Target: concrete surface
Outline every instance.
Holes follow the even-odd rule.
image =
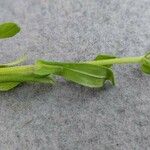
[[[46,85],[32,84],[34,85],[26,84],[21,86],[9,92],[4,93],[0,93],[0,150],[100,150],[150,150],[150,77],[141,74],[138,65],[126,65],[124,66],[115,66],[114,69],[116,73],[117,84],[114,88],[108,84],[101,90],[90,89],[59,79],[59,82],[53,87]],[[0,41],[0,62],[7,62],[27,53],[29,57],[28,63],[32,63],[36,59],[41,58],[49,60],[76,60],[74,61],[92,59],[98,54],[103,52],[114,54],[120,56],[127,56],[142,55],[150,49],[150,0],[0,0],[0,22],[7,21],[16,21],[22,28],[22,32],[15,37],[11,39]]]

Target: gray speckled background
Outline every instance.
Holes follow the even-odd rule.
[[[21,86],[9,92],[4,93],[0,93],[0,150],[73,150],[150,150],[150,77],[142,74],[141,73],[138,65],[124,65],[122,66],[114,66],[117,80],[117,85],[113,87],[107,84],[103,89],[99,90],[91,89],[67,82],[61,79],[55,86],[32,84],[34,85],[26,84]],[[14,38],[0,41],[0,62],[4,62],[12,60],[26,53],[29,57],[28,63],[33,63],[36,59],[41,58],[49,60],[74,60],[76,61],[93,59],[98,53],[109,53],[121,56],[127,56],[142,55],[150,49],[150,0],[0,0],[0,22],[7,21],[15,21],[22,27],[22,31]]]

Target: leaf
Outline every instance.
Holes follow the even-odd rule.
[[[44,83],[53,84],[54,82],[51,77],[47,76],[43,76],[35,75],[31,74],[33,75],[28,75],[16,74],[6,75],[8,74],[4,75],[0,75],[0,91],[6,91],[10,90],[14,88],[20,84],[24,82],[35,82]]]
[[[113,72],[108,68],[103,66],[99,66],[90,64],[80,63],[65,63],[49,62],[43,61],[41,60],[37,62],[37,65],[41,65],[40,66],[43,70],[45,69],[41,67],[47,65],[46,70],[47,71],[52,69],[50,68],[54,65],[55,66],[62,67],[62,70],[60,72],[56,72],[53,74],[61,76],[70,81],[72,81],[79,84],[89,87],[102,87],[104,84],[106,80],[110,80],[114,85],[114,79]],[[51,71],[50,72],[51,74]]]
[[[0,68],[7,67],[9,67],[17,65],[23,62],[27,59],[27,56],[25,55],[12,62],[4,64],[0,64]]]
[[[116,56],[104,54],[101,54],[97,56],[94,60],[101,60],[114,59],[116,58]],[[109,68],[113,66],[111,65],[103,65]]]
[[[150,67],[147,65],[143,64],[141,68],[142,71],[147,74],[150,74]]]
[[[149,53],[147,54],[146,54],[144,58],[142,60],[141,70],[145,73],[148,74],[150,74],[150,53]]]
[[[5,75],[0,75],[0,83],[3,82],[32,82],[47,83],[52,84],[54,83],[53,79],[49,76],[42,76],[31,74],[28,75],[24,74],[3,74]]]
[[[1,82],[0,85],[0,91],[6,91],[10,90],[14,88],[20,84],[20,82]]]
[[[20,26],[19,28],[18,25],[14,23],[8,22],[9,23],[4,23],[0,25],[0,39],[8,38],[13,36],[17,34],[20,30]]]
[[[81,63],[79,67],[79,65],[77,65],[78,69],[76,67],[74,68],[73,66],[67,67],[69,68],[64,68],[63,72],[61,73],[61,77],[62,76],[68,80],[72,81],[85,86],[90,87],[102,87],[104,84],[106,80],[112,80],[110,81],[114,82],[114,79],[111,77],[113,77],[111,73],[108,69],[105,68],[105,69],[101,67],[95,68],[95,66],[94,65],[90,65],[88,66],[84,64],[83,65],[83,66],[82,65]],[[82,70],[82,66],[83,67],[87,67],[85,68],[87,69]],[[112,76],[108,76],[110,75],[111,74],[111,75]],[[92,72],[93,70],[93,74]]]

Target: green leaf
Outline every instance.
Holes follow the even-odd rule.
[[[141,68],[142,71],[147,74],[150,74],[150,67],[147,65],[143,64]]]
[[[3,82],[33,82],[46,83],[53,84],[54,82],[52,78],[48,76],[42,76],[31,74],[28,75],[24,74],[3,74],[5,75],[0,75],[0,83]]]
[[[147,53],[143,59],[142,60],[141,70],[145,73],[148,74],[150,74],[150,53]]]
[[[6,91],[10,90],[14,88],[20,84],[20,82],[1,82],[0,85],[0,91]]]
[[[17,74],[13,74],[11,75],[0,75],[0,91],[6,91],[10,90],[14,88],[20,84],[24,82],[35,82],[42,83],[53,84],[54,82],[51,77],[46,76],[30,75],[23,75]]]
[[[37,62],[37,66],[38,64],[44,71],[44,67],[47,66],[45,71],[47,71],[47,74],[49,69],[51,74],[51,68],[52,66],[56,66],[61,67],[61,71],[53,73],[56,75],[62,76],[63,77],[67,80],[72,81],[81,85],[83,85],[89,87],[102,87],[104,84],[106,80],[110,80],[115,85],[114,80],[113,72],[108,68],[107,67],[94,65],[82,63],[64,63],[52,62],[48,62],[40,60],[40,61]],[[41,67],[44,66],[43,68]]]
[[[114,81],[113,76],[111,71],[106,68],[94,66],[95,65],[82,64],[78,64],[80,65],[76,65],[72,66],[72,65],[69,67],[65,67],[63,71],[60,75],[67,79],[68,80],[72,81],[85,86],[90,87],[102,87],[104,84],[106,80],[111,80],[114,84]]]
[[[104,60],[118,58],[116,56],[104,54],[101,54],[97,56],[94,60]],[[109,67],[108,68],[112,67],[112,65],[105,65],[105,67]]]
[[[18,25],[14,23],[10,23],[12,22],[8,23],[10,22],[6,23],[0,24],[0,39],[8,38],[13,36],[17,34],[20,30],[20,26],[19,28]]]
[[[15,66],[22,63],[23,62],[27,59],[27,56],[25,55],[12,62],[4,64],[0,64],[0,68],[7,67]]]

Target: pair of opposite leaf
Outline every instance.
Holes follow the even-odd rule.
[[[40,60],[39,59],[35,65],[37,68],[38,69],[34,72],[37,74],[42,75],[51,75],[49,74],[58,75],[63,77],[67,80],[72,81],[79,84],[84,86],[96,88],[101,87],[103,86],[106,80],[108,80],[112,82],[112,84],[115,84],[114,80],[114,76],[112,71],[110,68],[110,66],[100,66],[91,64],[83,63],[67,63],[55,62],[51,62]],[[100,55],[101,59],[100,57],[99,60],[102,59],[110,59],[111,56],[107,56],[107,58],[102,58],[105,55]]]

